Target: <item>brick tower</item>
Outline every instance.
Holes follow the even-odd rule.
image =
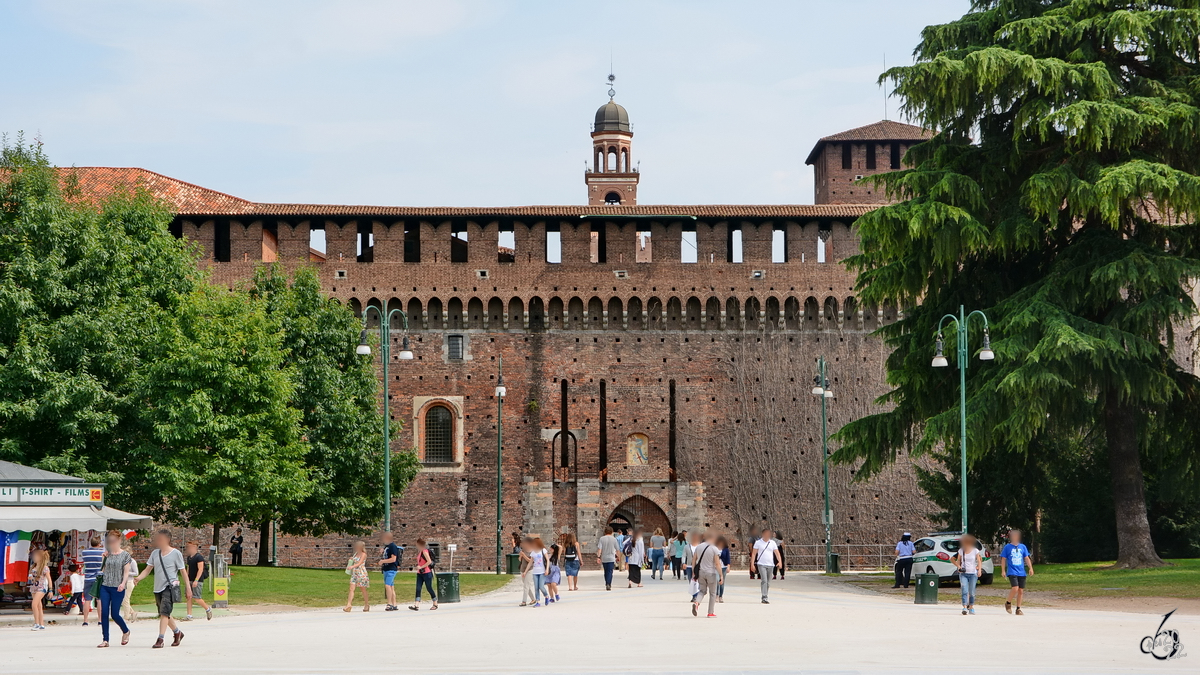
[[[597,109],[592,135],[593,143],[593,165],[585,174],[585,182],[588,187],[588,206],[619,205],[633,206],[637,204],[638,171],[631,163],[631,143],[633,135],[625,108],[614,102],[615,91],[612,87],[615,77],[612,73],[608,76],[610,101]]]

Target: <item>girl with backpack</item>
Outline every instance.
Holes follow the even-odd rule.
[[[562,557],[564,562],[563,569],[566,575],[568,584],[568,590],[573,591],[578,590],[578,577],[581,565],[582,557],[580,547],[576,538],[573,533],[568,532],[563,535]]]
[[[432,556],[424,539],[418,539],[416,543],[418,547],[416,567],[417,573],[415,603],[409,606],[411,610],[418,611],[421,600],[421,592],[423,583],[428,590],[432,603],[431,610],[436,610],[438,606],[437,599],[433,584],[433,563]]]

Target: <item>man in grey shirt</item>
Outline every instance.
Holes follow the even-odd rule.
[[[613,574],[616,564],[619,547],[618,541],[613,535],[613,528],[605,526],[604,535],[600,538],[598,543],[597,558],[599,565],[603,566],[606,590],[611,591]]]
[[[173,633],[173,646],[178,646],[185,635],[171,616],[181,585],[178,577],[183,576],[182,588],[188,599],[192,598],[191,584],[188,578],[185,561],[181,552],[171,546],[171,531],[167,529],[160,529],[153,534],[152,541],[156,548],[151,552],[146,565],[135,581],[140,582],[153,570],[154,574],[154,595],[159,615],[160,634],[153,648],[163,648],[166,628],[170,627]]]

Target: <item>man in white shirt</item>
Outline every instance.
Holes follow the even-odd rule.
[[[773,570],[780,561],[778,547],[773,538],[773,532],[769,529],[764,529],[759,540],[754,543],[754,551],[751,557],[751,570],[756,571],[760,580],[761,598],[762,604],[769,604],[768,593]]]

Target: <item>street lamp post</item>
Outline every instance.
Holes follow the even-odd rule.
[[[390,325],[392,317],[398,314],[401,318],[404,333],[401,351],[397,355],[397,359],[408,361],[414,358],[407,333],[408,327],[408,316],[402,309],[392,309],[386,314],[386,318],[378,307],[370,304],[363,313],[363,328],[360,334],[360,342],[356,349],[356,354],[362,356],[370,356],[371,348],[367,341],[367,321],[370,311],[374,310],[380,319],[381,354],[383,387],[383,411],[384,433],[383,449],[384,463],[384,494],[385,498],[384,515],[384,531],[391,531],[390,436],[390,411],[388,391],[388,367],[390,359]]]
[[[502,427],[503,400],[507,392],[503,381],[502,368],[502,356],[498,360],[498,369],[497,384],[495,390],[495,395],[497,402],[497,444],[496,467],[496,492],[497,496],[496,507],[496,574],[502,574],[503,549],[502,538]]]
[[[832,521],[832,514],[830,502],[828,458],[827,407],[827,399],[833,398],[833,394],[827,375],[827,362],[822,355],[818,360],[818,375],[814,380],[814,386],[811,393],[820,399],[822,440],[822,455],[824,490],[824,505],[823,520],[825,527],[825,569],[828,573],[832,568],[832,543],[831,539]]]
[[[948,366],[948,361],[943,353],[944,341],[942,334],[942,329],[947,320],[954,321],[956,328],[956,350],[960,379],[960,438],[961,528],[963,533],[968,532],[967,469],[967,425],[965,376],[968,365],[968,330],[970,319],[977,315],[983,320],[983,344],[978,356],[981,361],[991,361],[996,357],[990,346],[988,318],[980,309],[967,314],[961,304],[959,315],[947,314],[940,319],[936,339],[936,352],[931,364],[934,368]]]

